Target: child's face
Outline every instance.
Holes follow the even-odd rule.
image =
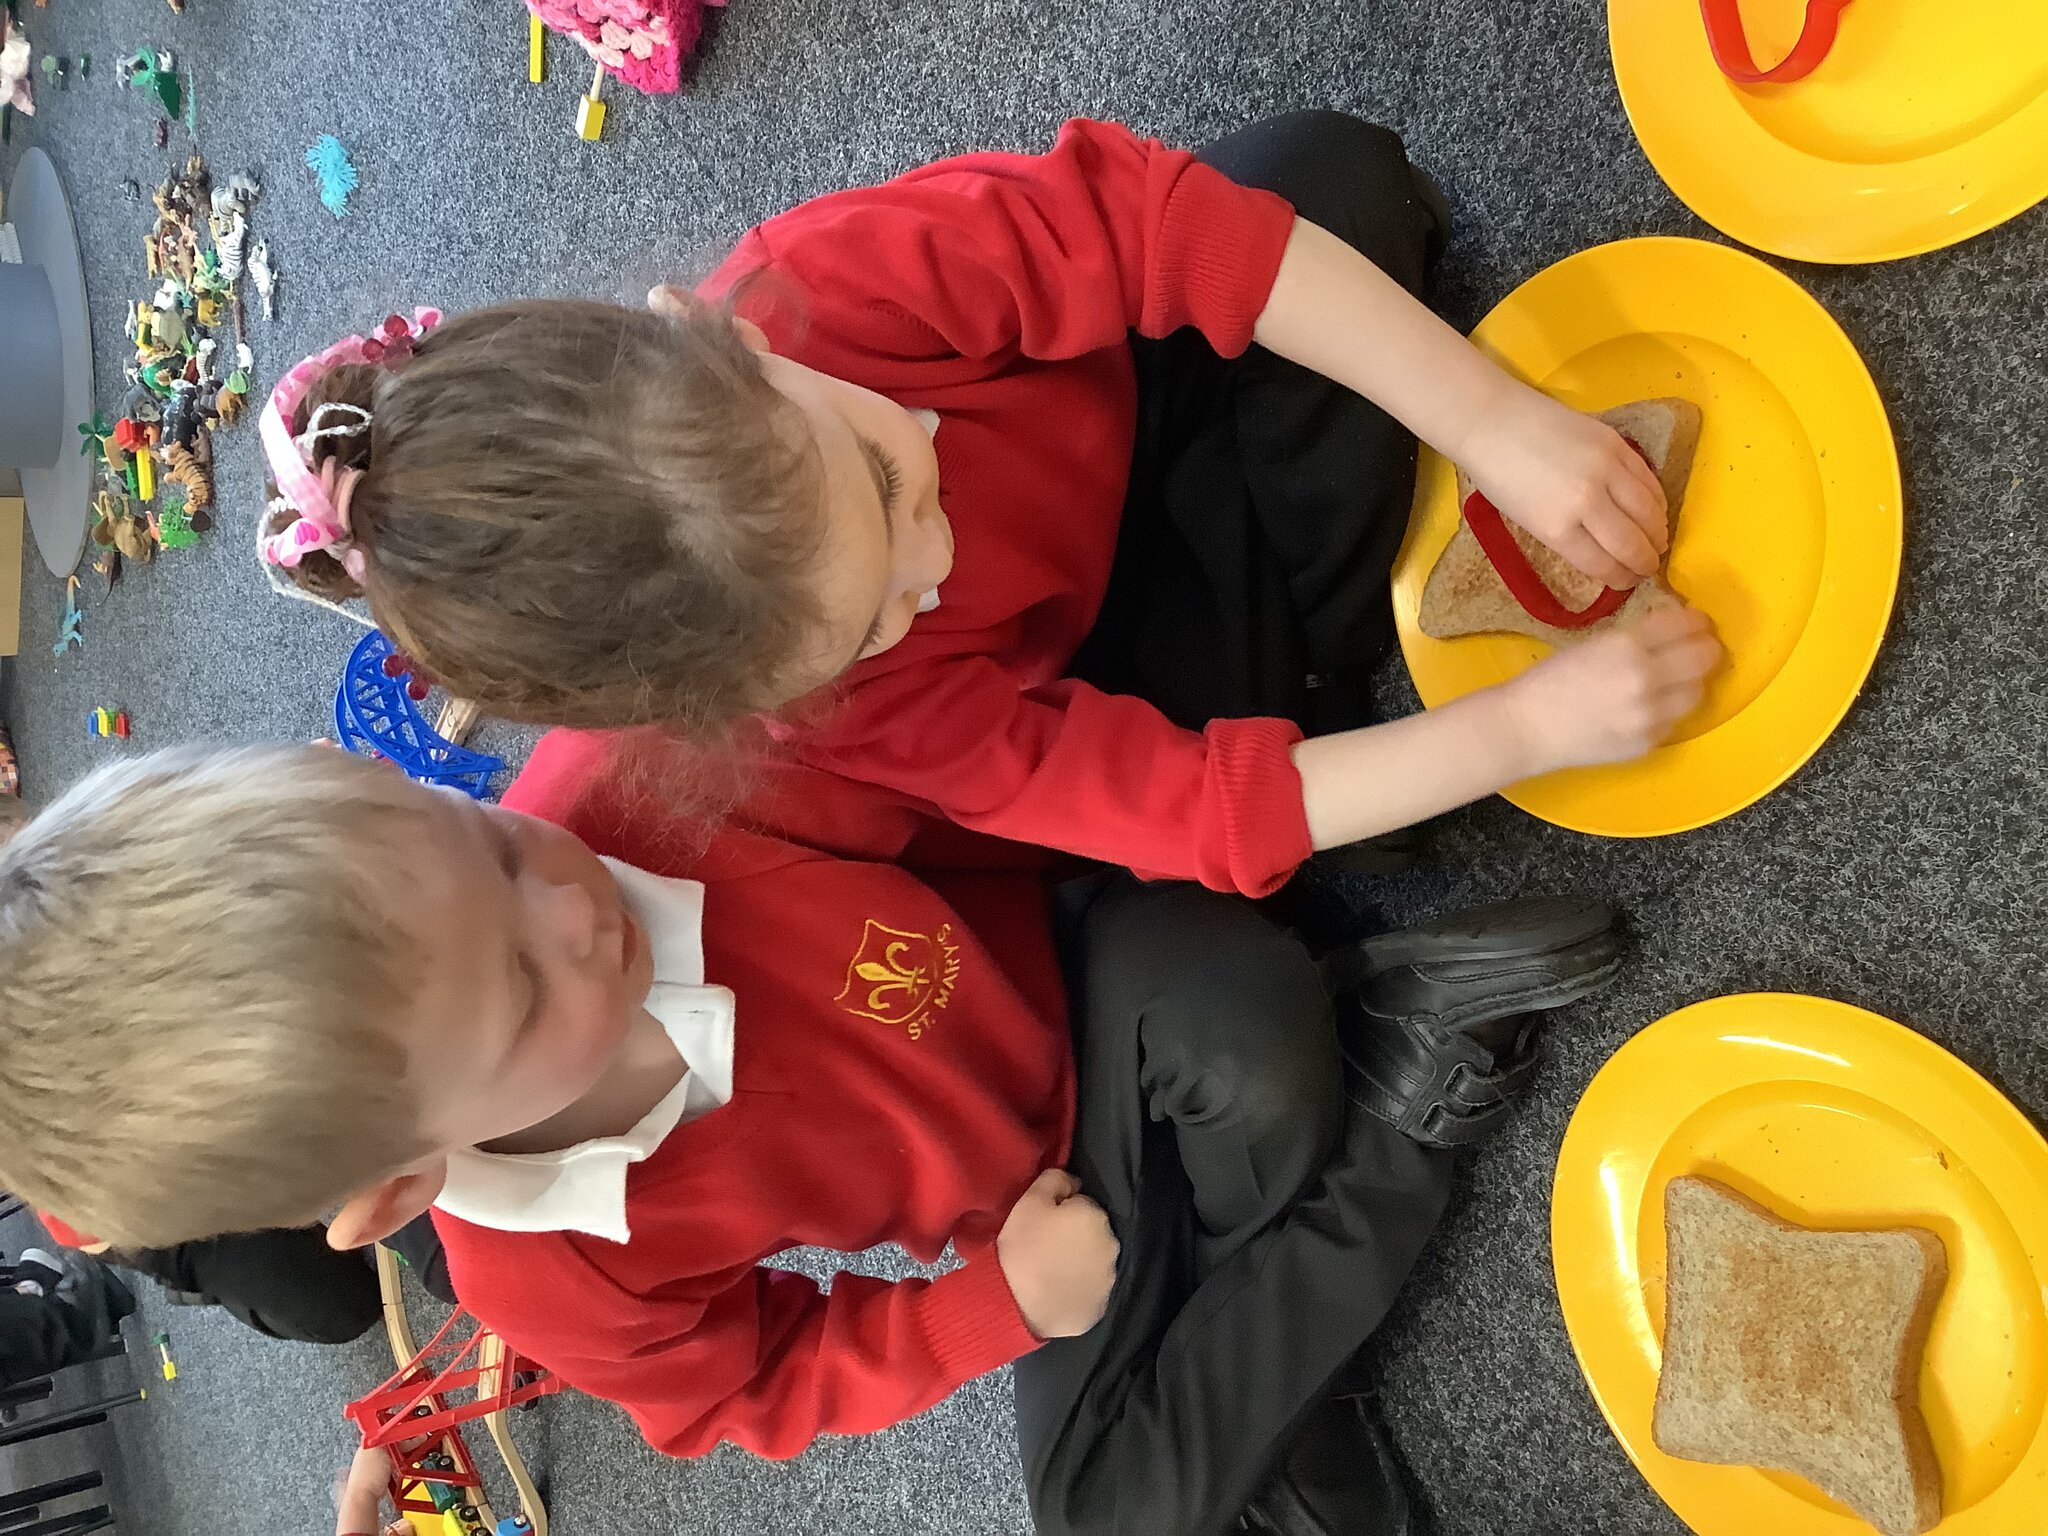
[[[627,913],[613,877],[576,836],[547,822],[476,802],[458,793],[422,792],[427,827],[393,872],[393,899],[405,911],[421,967],[421,984],[399,1026],[428,1137],[442,1147],[478,1145],[536,1126],[576,1102],[594,1086],[618,1052],[651,987],[653,963],[646,938]]]
[[[825,684],[859,659],[886,651],[902,639],[919,610],[920,600],[950,574],[953,558],[953,531],[939,504],[938,464],[930,435],[909,411],[880,395],[769,353],[762,360],[768,379],[799,411],[823,464],[826,530],[819,560],[819,600],[827,620],[801,693]]]

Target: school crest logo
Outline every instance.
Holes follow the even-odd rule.
[[[910,1039],[918,1040],[937,1014],[948,1006],[960,968],[959,946],[951,940],[950,923],[927,935],[904,931],[867,919],[858,950],[848,965],[845,984],[835,1001],[851,1013],[906,1030]]]

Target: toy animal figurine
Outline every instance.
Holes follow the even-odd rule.
[[[79,578],[74,575],[66,578],[66,604],[58,639],[52,648],[53,655],[61,657],[67,649],[83,649],[82,626],[82,615],[77,605]]]
[[[249,212],[261,193],[261,186],[250,176],[238,173],[223,187],[215,187],[211,200],[210,226],[221,278],[230,287],[241,278],[245,266]]]
[[[162,441],[165,446],[191,450],[199,434],[210,426],[216,414],[209,403],[202,400],[200,388],[190,380],[180,379],[174,386],[162,410]]]
[[[186,508],[189,514],[201,512],[210,507],[214,494],[210,471],[194,450],[175,444],[165,444],[163,456],[166,465],[165,484],[181,486],[186,494]]]
[[[264,320],[275,321],[275,294],[277,278],[271,259],[267,241],[258,240],[249,251],[247,267],[248,273],[258,292]]]
[[[164,415],[156,400],[135,369],[128,369],[129,390],[121,398],[121,416],[127,420],[147,426],[151,422],[162,422]]]
[[[150,335],[156,348],[175,351],[183,347],[187,336],[187,326],[182,312],[180,291],[175,283],[166,281],[151,301],[151,313],[149,317]]]
[[[174,56],[170,52],[155,53],[142,49],[123,63],[122,71],[125,82],[146,94],[153,95],[164,110],[167,120],[176,120],[181,116],[183,104],[183,88],[176,71]]]
[[[180,354],[152,352],[139,364],[138,375],[141,384],[160,401],[168,399],[178,378],[182,377],[185,361]]]
[[[189,159],[180,177],[180,188],[183,203],[195,217],[211,208],[213,183],[210,169],[204,157],[195,152]]]
[[[91,533],[92,542],[100,548],[117,552],[123,557],[145,563],[152,559],[156,549],[145,522],[135,516],[125,496],[117,499],[113,492],[102,490],[94,502],[95,520]]]

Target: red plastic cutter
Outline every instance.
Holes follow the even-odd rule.
[[[1852,0],[1809,0],[1799,38],[1784,59],[1768,69],[1758,66],[1751,52],[1738,0],[1699,0],[1712,53],[1719,68],[1730,79],[1742,84],[1787,83],[1805,78],[1823,61],[1836,40],[1840,14]]]

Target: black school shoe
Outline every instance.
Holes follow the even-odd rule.
[[[1237,1529],[1246,1536],[1421,1536],[1416,1516],[1394,1448],[1371,1414],[1366,1398],[1339,1394],[1323,1400],[1300,1431],[1282,1467],[1246,1508]]]
[[[1613,910],[1603,902],[1546,896],[1505,902],[1441,918],[1415,928],[1368,938],[1325,959],[1325,975],[1339,1004],[1339,1040],[1346,1064],[1346,1090],[1354,1102],[1422,1144],[1445,1149],[1471,1145],[1497,1129],[1534,1074],[1540,1013],[1587,997],[1614,980],[1623,958]]]

